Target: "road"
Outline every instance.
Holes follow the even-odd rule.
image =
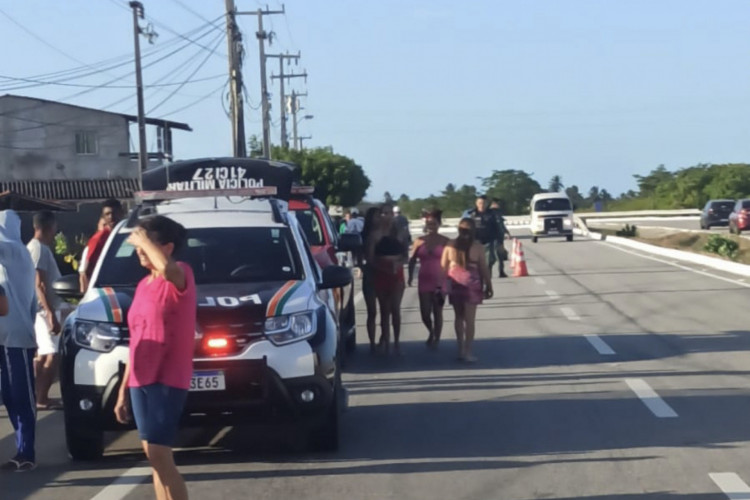
[[[611,244],[580,239],[569,244],[560,240],[522,241],[532,277],[495,280],[496,297],[480,307],[477,323],[477,365],[456,362],[450,310],[446,309],[446,328],[439,352],[426,351],[414,288],[404,298],[404,357],[372,357],[361,347],[344,377],[349,393],[349,410],[344,414],[342,448],[336,454],[308,454],[297,451],[279,434],[264,434],[262,441],[243,429],[183,433],[177,457],[193,499],[276,498],[282,499],[515,500],[545,499],[626,500],[710,500],[750,498],[750,382],[749,285],[730,276],[699,274],[686,267],[621,250]],[[134,434],[119,437],[110,447],[107,458],[96,464],[73,464],[65,457],[60,413],[42,413],[39,422],[39,469],[32,474],[0,476],[0,497],[5,500],[131,500],[152,498]],[[7,418],[0,419],[0,456],[12,453],[12,443]]]

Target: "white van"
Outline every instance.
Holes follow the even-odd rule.
[[[574,226],[573,207],[569,198],[563,193],[541,193],[536,195],[532,198],[531,205],[531,223],[532,241],[536,243],[539,237],[561,236],[565,236],[568,241],[573,241],[573,230]]]

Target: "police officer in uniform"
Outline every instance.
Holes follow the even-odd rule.
[[[497,262],[496,247],[496,241],[500,234],[500,228],[498,222],[497,215],[489,208],[487,196],[483,195],[477,198],[475,208],[466,212],[463,217],[468,217],[474,220],[476,227],[476,239],[485,247],[485,255],[491,275],[493,265]]]

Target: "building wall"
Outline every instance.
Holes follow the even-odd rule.
[[[137,163],[119,155],[129,151],[129,133],[127,120],[119,115],[100,111],[12,96],[2,96],[0,100],[0,180],[34,180],[132,178],[137,176]],[[76,153],[76,131],[94,131],[96,137],[97,149],[95,154],[83,155]]]

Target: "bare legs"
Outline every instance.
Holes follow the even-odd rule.
[[[458,358],[463,361],[474,362],[476,361],[472,351],[475,332],[475,323],[477,306],[469,303],[454,303],[455,321],[455,328],[458,345]]]
[[[172,449],[166,446],[151,444],[142,440],[142,445],[148,459],[153,469],[153,479],[155,492],[157,500],[188,500],[188,495],[186,485],[175,464]]]
[[[368,337],[370,342],[370,348],[371,352],[374,352],[376,347],[376,330],[377,308],[377,303],[378,299],[373,289],[363,290],[363,293],[366,306],[367,318],[366,320]]]
[[[419,293],[420,312],[422,320],[429,333],[427,344],[430,347],[437,347],[438,343],[440,339],[443,325],[443,305],[435,293]]]
[[[401,304],[404,292],[404,285],[400,284],[394,291],[378,292],[378,302],[380,307],[381,321],[381,336],[379,344],[381,345],[387,355],[390,349],[390,336],[391,326],[393,327],[394,341],[394,349],[396,353],[400,352],[401,308]]]
[[[50,404],[49,395],[49,391],[54,381],[55,376],[57,372],[58,358],[57,354],[47,354],[45,355],[40,355],[34,360],[35,376],[36,378],[35,385],[37,400],[37,406],[47,408]]]

